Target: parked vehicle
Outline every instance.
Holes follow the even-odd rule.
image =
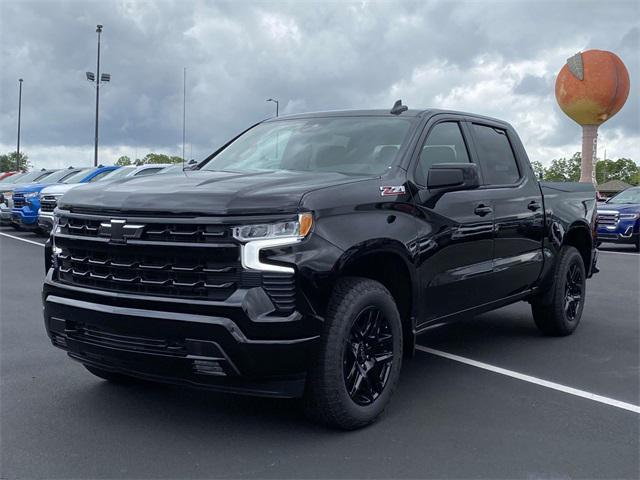
[[[598,204],[597,225],[597,234],[599,242],[609,242],[623,244],[635,244],[636,250],[640,252],[640,186],[636,186],[625,190],[612,197],[602,204]]]
[[[40,207],[39,195],[41,190],[48,185],[62,182],[82,170],[68,166],[67,169],[60,170],[34,183],[15,188],[13,194],[13,207],[11,210],[11,224],[14,228],[19,229],[24,228],[34,230],[38,230],[37,218],[37,214]]]
[[[0,225],[11,225],[11,211],[13,207],[13,193],[14,189],[19,188],[30,183],[44,180],[48,176],[52,174],[58,170],[44,169],[30,172],[21,175],[13,181],[11,181],[0,183]]]
[[[508,123],[476,115],[434,110],[408,110],[398,102],[391,111],[352,111],[303,114],[267,120],[245,131],[208,157],[196,170],[167,179],[157,176],[72,189],[59,201],[57,226],[46,248],[43,294],[45,326],[52,342],[99,377],[118,382],[137,378],[248,394],[282,397],[303,397],[308,415],[331,426],[350,429],[371,423],[382,413],[396,387],[403,357],[413,354],[416,336],[435,324],[463,318],[523,300],[531,303],[534,321],[544,335],[570,335],[580,323],[588,279],[596,270],[595,228],[595,192],[592,184],[538,182],[517,134]]]
[[[48,233],[50,232],[53,224],[53,212],[57,204],[58,199],[65,193],[73,188],[86,183],[91,183],[99,181],[103,179],[112,172],[118,170],[119,166],[100,166],[81,170],[75,174],[68,177],[60,183],[44,187],[39,194],[39,210],[34,203],[32,206],[37,215],[37,224],[41,231]]]

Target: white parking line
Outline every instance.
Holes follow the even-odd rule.
[[[624,402],[567,386],[510,370],[488,364],[442,351],[419,345],[416,345],[416,349],[428,353],[472,366],[517,379],[534,384],[598,402],[640,414],[640,406]]]
[[[640,258],[640,255],[636,253],[626,252],[616,252],[605,250],[598,250],[599,254],[609,254],[626,255],[630,255]]]
[[[44,245],[45,244],[34,241],[26,239],[16,236],[12,235],[2,232],[0,232],[0,236],[4,236],[10,238],[11,238],[28,243],[44,247]]]

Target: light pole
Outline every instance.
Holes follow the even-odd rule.
[[[20,171],[19,170],[20,162],[20,145],[21,123],[21,106],[22,88],[23,80],[21,77],[19,80],[19,102],[18,117],[17,140],[17,144],[16,167],[16,172]]]
[[[276,99],[270,98],[265,101],[270,102],[274,102],[276,105],[276,117],[278,117],[279,113],[279,101]]]
[[[88,81],[95,83],[96,93],[95,122],[94,153],[94,166],[98,166],[98,154],[99,122],[99,90],[101,84],[109,82],[111,78],[110,74],[100,73],[100,46],[101,34],[103,26],[98,24],[96,28],[97,36],[97,73],[90,72],[86,72],[86,77]]]

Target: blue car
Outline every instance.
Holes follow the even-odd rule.
[[[599,242],[610,242],[624,244],[634,244],[637,251],[640,251],[640,186],[629,188],[610,198],[606,203],[598,205],[597,234]]]
[[[40,208],[40,192],[46,187],[52,184],[62,183],[67,184],[86,183],[102,177],[108,173],[118,168],[117,166],[110,166],[106,167],[100,166],[95,168],[79,169],[70,167],[70,168],[56,172],[46,177],[42,183],[34,183],[26,185],[19,189],[16,189],[13,195],[13,208],[11,212],[11,221],[14,227],[27,229],[38,230],[38,212]]]

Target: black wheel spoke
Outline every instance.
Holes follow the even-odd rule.
[[[344,364],[343,369],[345,386],[349,395],[354,402],[360,405],[368,405],[375,401],[382,393],[387,383],[393,363],[394,352],[393,347],[393,337],[389,323],[380,309],[373,307],[368,307],[358,314],[353,323],[351,331],[344,350]]]

